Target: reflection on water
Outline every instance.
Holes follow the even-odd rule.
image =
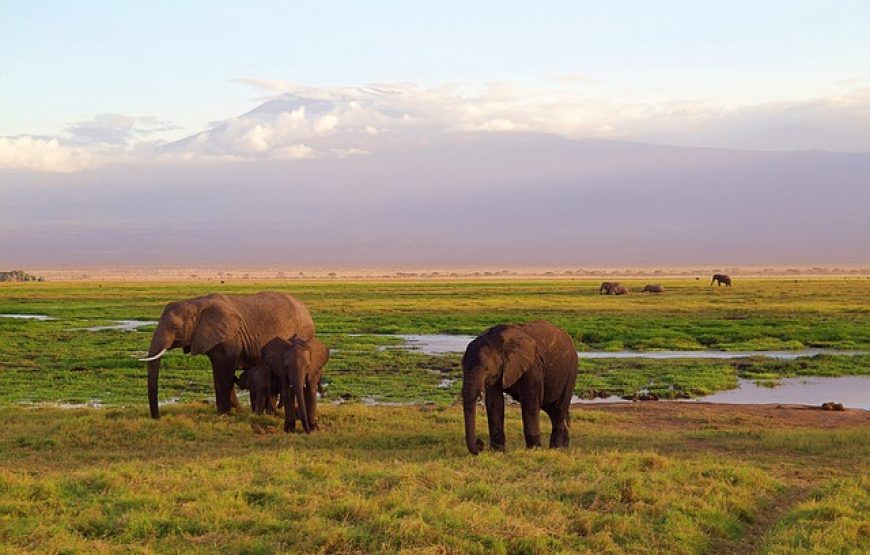
[[[631,359],[635,358],[648,359],[735,359],[756,356],[788,360],[819,355],[854,355],[867,354],[867,351],[849,351],[830,349],[804,349],[791,351],[728,351],[714,350],[684,351],[671,350],[665,351],[586,351],[577,353],[580,358],[593,359]],[[407,335],[403,334],[394,336],[406,340],[404,345],[386,347],[390,349],[398,349],[411,350],[433,355],[458,352],[464,352],[467,346],[475,337],[467,335],[432,334],[428,335]]]
[[[55,318],[50,317],[46,315],[32,314],[14,314],[8,313],[6,314],[0,314],[0,318],[28,319],[31,319],[41,321],[46,321],[55,320]]]
[[[757,385],[751,380],[739,379],[737,389],[719,392],[696,400],[705,402],[737,404],[767,404],[774,403],[818,406],[829,401],[841,403],[846,407],[870,410],[870,376],[847,376],[845,377],[800,377],[779,379],[777,387],[771,388]]]
[[[134,331],[142,327],[152,325],[156,325],[158,321],[124,320],[119,320],[113,325],[96,326],[84,328],[76,328],[75,331],[94,331],[92,332],[107,330]]]

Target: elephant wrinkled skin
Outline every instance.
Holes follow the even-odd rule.
[[[543,409],[550,417],[552,428],[549,445],[553,448],[569,446],[569,409],[578,370],[578,355],[571,337],[561,329],[545,321],[537,321],[526,324],[498,325],[485,331],[469,344],[462,359],[463,375],[462,395],[465,420],[465,437],[468,450],[476,455],[484,444],[476,435],[476,406],[479,395],[484,392],[491,447],[497,451],[505,448],[504,420],[504,392],[520,402],[522,410],[523,429],[527,448],[540,447],[539,412]]]
[[[151,418],[159,418],[159,407],[157,397],[160,359],[169,349],[180,348],[192,355],[205,354],[211,361],[215,389],[217,413],[228,413],[235,398],[234,375],[237,369],[248,369],[260,363],[262,347],[273,338],[299,336],[306,339],[314,336],[315,326],[307,307],[295,298],[281,292],[261,292],[250,295],[232,295],[216,294],[168,303],[165,307],[153,335],[147,357],[148,367],[148,395]]]

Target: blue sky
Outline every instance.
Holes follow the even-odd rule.
[[[870,84],[870,3],[864,2],[562,2],[182,2],[3,2],[0,12],[0,135],[57,134],[67,125],[107,113],[154,117],[176,123],[175,138],[205,128],[210,122],[237,115],[255,106],[260,92],[234,80],[243,78],[286,80],[306,86],[353,86],[371,83],[414,83],[425,87],[450,83],[479,84],[502,80],[530,87],[551,85],[554,76],[583,76],[583,87],[609,97],[655,101],[678,99],[702,100],[728,106],[828,97]]]

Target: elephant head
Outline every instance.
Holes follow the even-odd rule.
[[[484,332],[469,344],[462,359],[463,375],[462,395],[465,423],[465,440],[469,452],[476,455],[483,447],[483,443],[476,435],[476,407],[478,399],[486,387],[494,387],[500,391],[511,387],[529,370],[541,364],[537,344],[533,338],[516,326],[510,325],[498,325]]]
[[[157,396],[160,359],[168,350],[180,347],[186,352],[194,355],[207,353],[220,343],[230,340],[239,333],[242,323],[242,318],[238,311],[218,295],[212,295],[205,297],[177,302],[168,303],[165,307],[153,334],[147,357],[142,359],[148,363],[148,395],[151,418],[159,418],[159,408]]]
[[[293,388],[295,401],[298,408],[297,412],[302,424],[305,433],[311,433],[311,424],[309,420],[304,391],[308,375],[312,372],[314,363],[311,346],[307,342],[295,336],[290,341],[290,348],[283,353],[283,365],[288,385]],[[285,416],[288,409],[288,400],[285,400]]]

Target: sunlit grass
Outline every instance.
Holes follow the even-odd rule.
[[[160,551],[307,552],[383,552],[438,547],[459,552],[547,553],[561,550],[696,553],[708,550],[717,540],[738,537],[770,499],[777,496],[789,478],[781,469],[783,463],[795,464],[807,453],[800,447],[791,449],[777,439],[784,432],[800,438],[805,431],[772,427],[760,421],[724,422],[722,431],[706,431],[702,441],[695,434],[710,422],[686,420],[686,430],[650,428],[630,413],[617,415],[593,410],[577,411],[572,425],[573,447],[564,451],[525,451],[522,444],[518,411],[508,411],[508,453],[469,457],[462,441],[462,416],[459,409],[323,407],[322,431],[310,436],[254,433],[248,412],[218,419],[207,406],[183,405],[168,408],[160,422],[143,418],[136,409],[0,409],[4,426],[0,432],[0,541],[12,550],[113,552],[132,545]],[[819,474],[845,474],[850,466],[867,464],[867,441]],[[736,426],[749,426],[754,435],[742,437],[748,448],[742,457],[722,457],[721,448],[730,445]],[[851,435],[847,440],[868,439],[867,430],[826,431],[829,436]],[[869,514],[865,506],[856,508],[858,516]],[[771,441],[782,449],[770,451]]]

